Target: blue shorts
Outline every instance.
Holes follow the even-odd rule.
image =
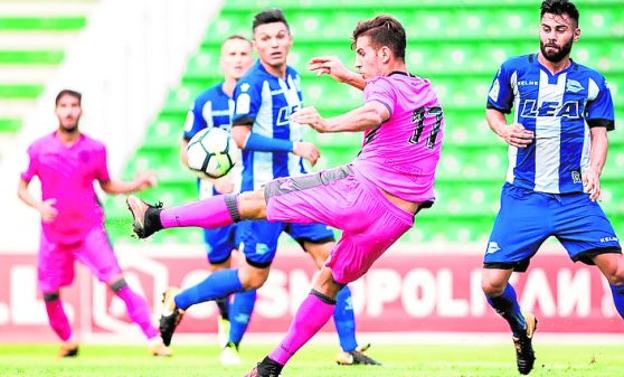
[[[238,247],[239,242],[237,231],[238,224],[230,225],[213,229],[203,229],[205,242],[207,253],[207,258],[210,264],[221,264],[230,258],[232,251]]]
[[[238,239],[240,242],[240,249],[244,254],[248,263],[253,266],[261,268],[268,267],[272,262],[275,256],[279,237],[284,230],[287,233],[303,247],[304,242],[319,244],[335,241],[333,230],[329,227],[320,223],[304,224],[277,222],[270,222],[266,220],[246,220],[237,224]]]
[[[573,261],[581,261],[587,264],[594,264],[592,260],[596,255],[608,253],[621,253],[621,248],[613,228],[600,206],[589,199],[589,195],[584,193],[558,194],[541,193],[517,187],[506,182],[501,191],[501,207],[493,227],[484,257],[484,268],[511,269],[520,272],[526,271],[531,257],[535,254],[542,243],[550,236],[554,236],[560,241]]]

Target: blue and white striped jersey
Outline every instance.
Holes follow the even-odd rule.
[[[183,137],[187,142],[198,132],[205,128],[214,127],[222,128],[229,132],[231,129],[231,119],[234,108],[234,101],[224,92],[222,87],[223,83],[219,83],[211,87],[197,96],[188,112],[183,133]]]
[[[211,87],[198,95],[192,105],[187,114],[183,132],[183,139],[188,141],[198,132],[206,128],[215,127],[231,132],[231,121],[234,109],[234,102],[223,90],[223,81]],[[218,194],[211,180],[207,179],[197,179],[200,199],[204,199]],[[242,169],[239,162],[232,170],[229,174],[231,175],[234,183],[234,192],[240,192],[241,176]]]
[[[596,71],[572,61],[570,67],[554,75],[538,62],[537,54],[531,54],[510,59],[502,64],[490,89],[487,107],[495,109],[507,114],[514,108],[514,122],[522,124],[526,129],[535,132],[535,141],[525,148],[508,147],[509,166],[506,180],[513,185],[540,192],[553,193],[583,192],[581,173],[589,166],[590,127],[605,127],[609,130],[614,130],[614,113],[612,97],[604,77]]]
[[[302,106],[302,95],[300,87],[300,78],[297,72],[291,67],[287,67],[285,80],[269,74],[258,60],[238,82],[234,91],[235,111],[233,119],[233,125],[252,124],[251,132],[267,137],[294,141],[302,141],[302,126],[289,120],[290,115]],[[243,149],[242,153],[243,165],[243,174],[242,191],[249,191],[257,189],[268,182],[276,178],[306,173],[302,158],[291,153],[285,152],[262,152]]]

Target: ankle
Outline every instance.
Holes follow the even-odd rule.
[[[272,359],[268,356],[267,356],[262,360],[262,364],[267,365],[273,366],[279,370],[277,371],[281,371],[283,369],[284,365]]]
[[[163,209],[164,208],[156,207],[151,207],[146,210],[145,217],[149,220],[151,226],[153,227],[154,231],[157,231],[163,229],[163,226],[161,220],[160,215]]]

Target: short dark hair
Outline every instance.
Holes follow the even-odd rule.
[[[81,103],[82,95],[81,93],[74,90],[68,89],[62,89],[57,95],[55,101],[55,105],[59,106],[58,105],[58,104],[62,97],[66,96],[67,95],[78,99],[79,103]]]
[[[395,57],[404,60],[405,56],[406,42],[406,34],[404,28],[398,20],[388,15],[380,15],[375,18],[359,22],[353,32],[352,37],[352,48],[355,47],[358,38],[367,36],[371,39],[372,43],[378,47],[387,46],[393,53]]]
[[[546,0],[541,3],[541,8],[540,18],[542,18],[546,13],[558,15],[562,15],[565,14],[576,21],[577,25],[579,21],[579,12],[575,5],[571,2],[567,0]]]
[[[275,8],[273,9],[268,9],[261,12],[255,15],[253,21],[252,27],[252,31],[255,31],[256,28],[261,25],[266,24],[280,22],[284,23],[287,29],[290,31],[289,25],[283,13],[280,9]]]

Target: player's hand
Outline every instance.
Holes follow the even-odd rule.
[[[313,167],[317,162],[320,156],[320,153],[318,149],[314,144],[307,142],[302,141],[300,142],[295,142],[294,144],[293,153],[298,156],[302,157],[310,162]]]
[[[234,184],[229,174],[224,177],[214,180],[213,184],[216,191],[220,194],[228,194],[233,192],[234,190]]]
[[[58,214],[58,210],[54,206],[56,199],[51,198],[42,202],[37,206],[37,210],[39,211],[41,218],[44,223],[50,223],[56,218]]]
[[[136,191],[142,191],[146,189],[154,186],[157,184],[157,180],[156,175],[154,172],[146,172],[140,174],[136,177],[135,182]]]
[[[333,78],[340,82],[346,82],[354,73],[346,68],[343,64],[337,57],[333,56],[321,56],[317,57],[313,57],[308,63],[308,69],[313,72],[318,76],[325,74],[329,75]]]
[[[507,143],[512,146],[520,148],[525,148],[533,142],[534,138],[534,132],[525,129],[524,126],[518,123],[515,123],[508,126],[504,126],[499,129],[499,136]]]
[[[316,108],[312,107],[307,107],[300,109],[291,115],[290,119],[297,123],[303,124],[307,124],[317,131],[322,133],[328,131],[328,127],[326,122],[324,118],[320,116]]]
[[[595,201],[599,199],[601,193],[600,182],[600,178],[593,168],[589,168],[583,172],[582,177],[584,191],[589,194],[590,200]]]

